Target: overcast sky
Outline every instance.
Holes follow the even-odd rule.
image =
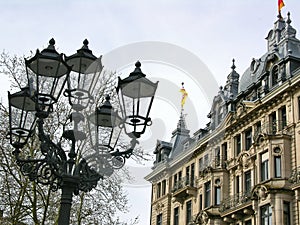
[[[250,64],[253,57],[258,58],[266,52],[266,42],[265,38],[272,27],[277,18],[277,0],[187,0],[183,1],[171,0],[134,1],[76,0],[51,0],[35,1],[31,0],[23,1],[10,0],[8,1],[0,0],[0,16],[1,38],[0,48],[12,54],[25,55],[30,55],[30,51],[46,47],[50,38],[55,38],[58,51],[69,55],[74,53],[76,49],[81,48],[83,39],[88,38],[91,48],[96,56],[104,55],[123,46],[138,42],[158,41],[178,46],[194,54],[207,66],[219,86],[224,85],[232,63],[232,58],[236,59],[236,70],[241,76]],[[150,204],[150,189],[146,185],[128,189],[132,206],[130,216],[126,215],[124,218],[140,214],[140,225],[149,224]],[[167,80],[173,79],[168,72],[173,74],[179,82],[184,81],[191,100],[186,104],[192,104],[200,115],[198,120],[202,121],[209,111],[209,105],[206,101],[205,107],[199,108],[196,101],[198,96],[191,80],[173,68],[160,68],[165,74],[154,76]],[[300,0],[284,0],[286,6],[282,9],[282,13],[285,18],[287,11],[291,12],[292,26],[298,30],[300,29]],[[162,119],[167,127],[164,132],[167,133],[176,127],[177,120],[172,122]],[[154,66],[151,72],[152,67],[148,65],[146,73],[156,73],[160,69]],[[164,118],[166,111],[160,110],[161,115],[155,113],[155,117]],[[188,123],[191,127],[193,123],[189,118],[189,113],[186,109]],[[163,134],[163,138],[169,139],[171,135]],[[176,102],[170,102],[168,106],[172,108]],[[1,86],[1,90],[7,92],[7,87]],[[201,125],[206,122],[196,122],[196,126]],[[160,101],[165,102],[164,96],[160,96]],[[152,141],[157,137],[153,135]]]

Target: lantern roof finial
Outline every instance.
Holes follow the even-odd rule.
[[[140,61],[137,61],[135,64],[136,67],[139,68],[141,67],[141,65]]]
[[[89,43],[89,42],[86,38],[83,42],[83,43],[86,47]]]
[[[49,41],[49,45],[55,45],[55,41],[54,38],[51,38]]]

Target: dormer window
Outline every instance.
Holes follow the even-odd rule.
[[[251,63],[250,68],[251,73],[253,73],[254,74],[257,70],[260,64],[260,61],[253,58]]]
[[[161,162],[162,160],[162,156],[161,152],[158,152],[157,155],[157,163]]]
[[[278,66],[276,65],[272,68],[271,77],[271,81],[272,87],[278,84],[278,73],[279,75]]]
[[[183,149],[186,150],[189,148],[189,142],[185,142],[187,143],[184,143]]]
[[[217,114],[217,122],[219,125],[223,117],[223,107],[221,106],[219,106]]]
[[[271,31],[269,32],[267,37],[266,38],[268,41],[268,50],[271,50],[274,45],[276,42],[275,36],[275,32],[273,30],[269,30]]]

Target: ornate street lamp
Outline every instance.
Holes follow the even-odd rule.
[[[26,67],[29,85],[30,88],[35,90],[36,105],[39,118],[40,117],[47,117],[49,113],[53,110],[53,104],[57,102],[64,87],[66,80],[66,76],[68,76],[71,69],[71,67],[65,62],[63,54],[59,54],[55,49],[55,40],[52,38],[49,42],[49,46],[45,49],[40,52],[37,49],[35,56],[29,59],[25,59],[25,63]]]
[[[125,119],[125,132],[133,138],[139,138],[141,134],[145,133],[146,126],[150,126],[152,122],[149,115],[154,97],[157,88],[158,82],[154,83],[147,79],[145,74],[142,73],[141,68],[141,64],[138,60],[135,65],[136,67],[134,71],[126,78],[122,80],[119,76],[119,79],[117,89],[120,101],[122,114]]]
[[[68,88],[65,92],[65,95],[69,97],[69,102],[73,109],[77,111],[81,111],[89,105],[87,104],[92,104],[94,101],[93,94],[93,90],[94,90],[100,75],[103,68],[101,61],[101,55],[99,59],[91,53],[93,52],[88,48],[88,42],[87,38],[83,42],[83,47],[74,54],[66,58],[67,64],[72,66],[71,72],[67,79]]]
[[[53,191],[62,190],[58,225],[69,225],[72,197],[82,191],[87,192],[96,187],[98,181],[105,176],[110,176],[114,170],[122,167],[126,159],[130,157],[139,137],[145,132],[146,127],[152,123],[149,114],[158,83],[151,83],[140,70],[141,63],[137,62],[135,71],[123,80],[119,79],[117,90],[121,94],[120,98],[125,105],[122,109],[122,117],[113,109],[108,96],[102,106],[96,108],[94,112],[86,117],[82,112],[90,104],[94,103],[93,92],[102,70],[101,57],[97,59],[89,49],[87,40],[83,41],[83,46],[76,54],[66,57],[62,54],[58,54],[54,47],[55,41],[51,39],[48,47],[31,58],[25,61],[29,86],[14,94],[8,93],[9,99],[9,109],[10,127],[9,136],[11,145],[15,148],[14,154],[23,174],[29,177],[31,181],[50,186]],[[68,87],[64,94],[68,99],[73,111],[69,117],[73,125],[71,129],[63,128],[62,141],[67,140],[64,144],[54,142],[44,130],[44,121],[52,119],[48,115],[53,111],[53,107],[58,101],[67,81]],[[29,157],[21,158],[20,149],[24,147],[35,130],[35,120],[37,125],[40,150],[37,154],[37,158]],[[133,127],[132,131],[125,127],[125,131],[132,140],[129,149],[122,150],[117,143],[125,124]],[[89,137],[91,144],[87,145],[92,154],[86,157],[79,154],[80,143],[86,143],[87,133],[83,128],[85,121],[89,122]],[[148,99],[148,105],[142,106],[144,99]]]
[[[9,113],[9,119],[10,131],[8,135],[11,144],[14,148],[19,149],[24,147],[28,140],[32,135],[34,131],[35,123],[36,120],[35,115],[35,103],[32,98],[31,94],[28,87],[27,87],[16,93],[12,94],[8,91]]]
[[[114,152],[117,151],[118,146],[117,146],[119,138],[121,134],[122,128],[122,118],[118,114],[118,112],[114,110],[110,102],[110,97],[107,95],[104,104],[99,107],[96,107],[95,111],[88,117],[88,124],[90,136],[90,141],[92,148],[92,152],[90,152],[88,157],[85,157],[101,175],[105,176],[109,176],[113,173],[114,169],[118,169],[123,166],[125,161],[118,157],[113,155]]]

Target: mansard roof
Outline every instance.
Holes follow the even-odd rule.
[[[291,25],[290,13],[288,13],[288,17],[286,21],[280,16],[274,24],[274,28],[270,30],[266,38],[267,42],[267,52],[257,59],[253,58],[249,66],[243,74],[240,80],[239,87],[239,93],[244,91],[250,86],[258,81],[267,70],[268,63],[276,58],[277,62],[283,60],[288,57],[300,58],[300,41],[296,37],[296,31]]]
[[[172,133],[171,143],[173,144],[172,149],[170,153],[169,158],[173,158],[177,155],[184,150],[184,142],[190,137],[189,135],[190,129],[189,131],[186,127],[185,117],[182,110],[181,114],[177,127]]]
[[[196,142],[203,140],[209,136],[217,134],[222,128],[231,118],[231,112],[239,111],[239,104],[243,104],[247,103],[246,107],[255,100],[264,96],[269,91],[268,82],[268,73],[272,74],[272,68],[279,65],[280,69],[281,82],[293,76],[294,72],[299,70],[300,64],[300,41],[296,37],[296,31],[291,25],[290,13],[285,21],[281,16],[274,24],[274,28],[270,30],[266,38],[267,42],[267,51],[258,59],[253,58],[249,66],[241,77],[235,70],[236,68],[234,59],[231,68],[232,70],[227,77],[226,85],[221,88],[214,98],[211,109],[208,115],[210,121],[204,129],[200,129],[194,133],[193,137],[190,137],[188,128],[187,130],[184,116],[182,111],[176,128],[172,133],[172,137],[170,142],[166,142],[158,140],[155,153],[163,149],[167,149],[166,157],[176,163],[180,158],[189,153],[190,149],[184,147],[188,145],[195,146]],[[163,162],[170,162],[169,159]],[[278,84],[275,82],[274,87]]]

